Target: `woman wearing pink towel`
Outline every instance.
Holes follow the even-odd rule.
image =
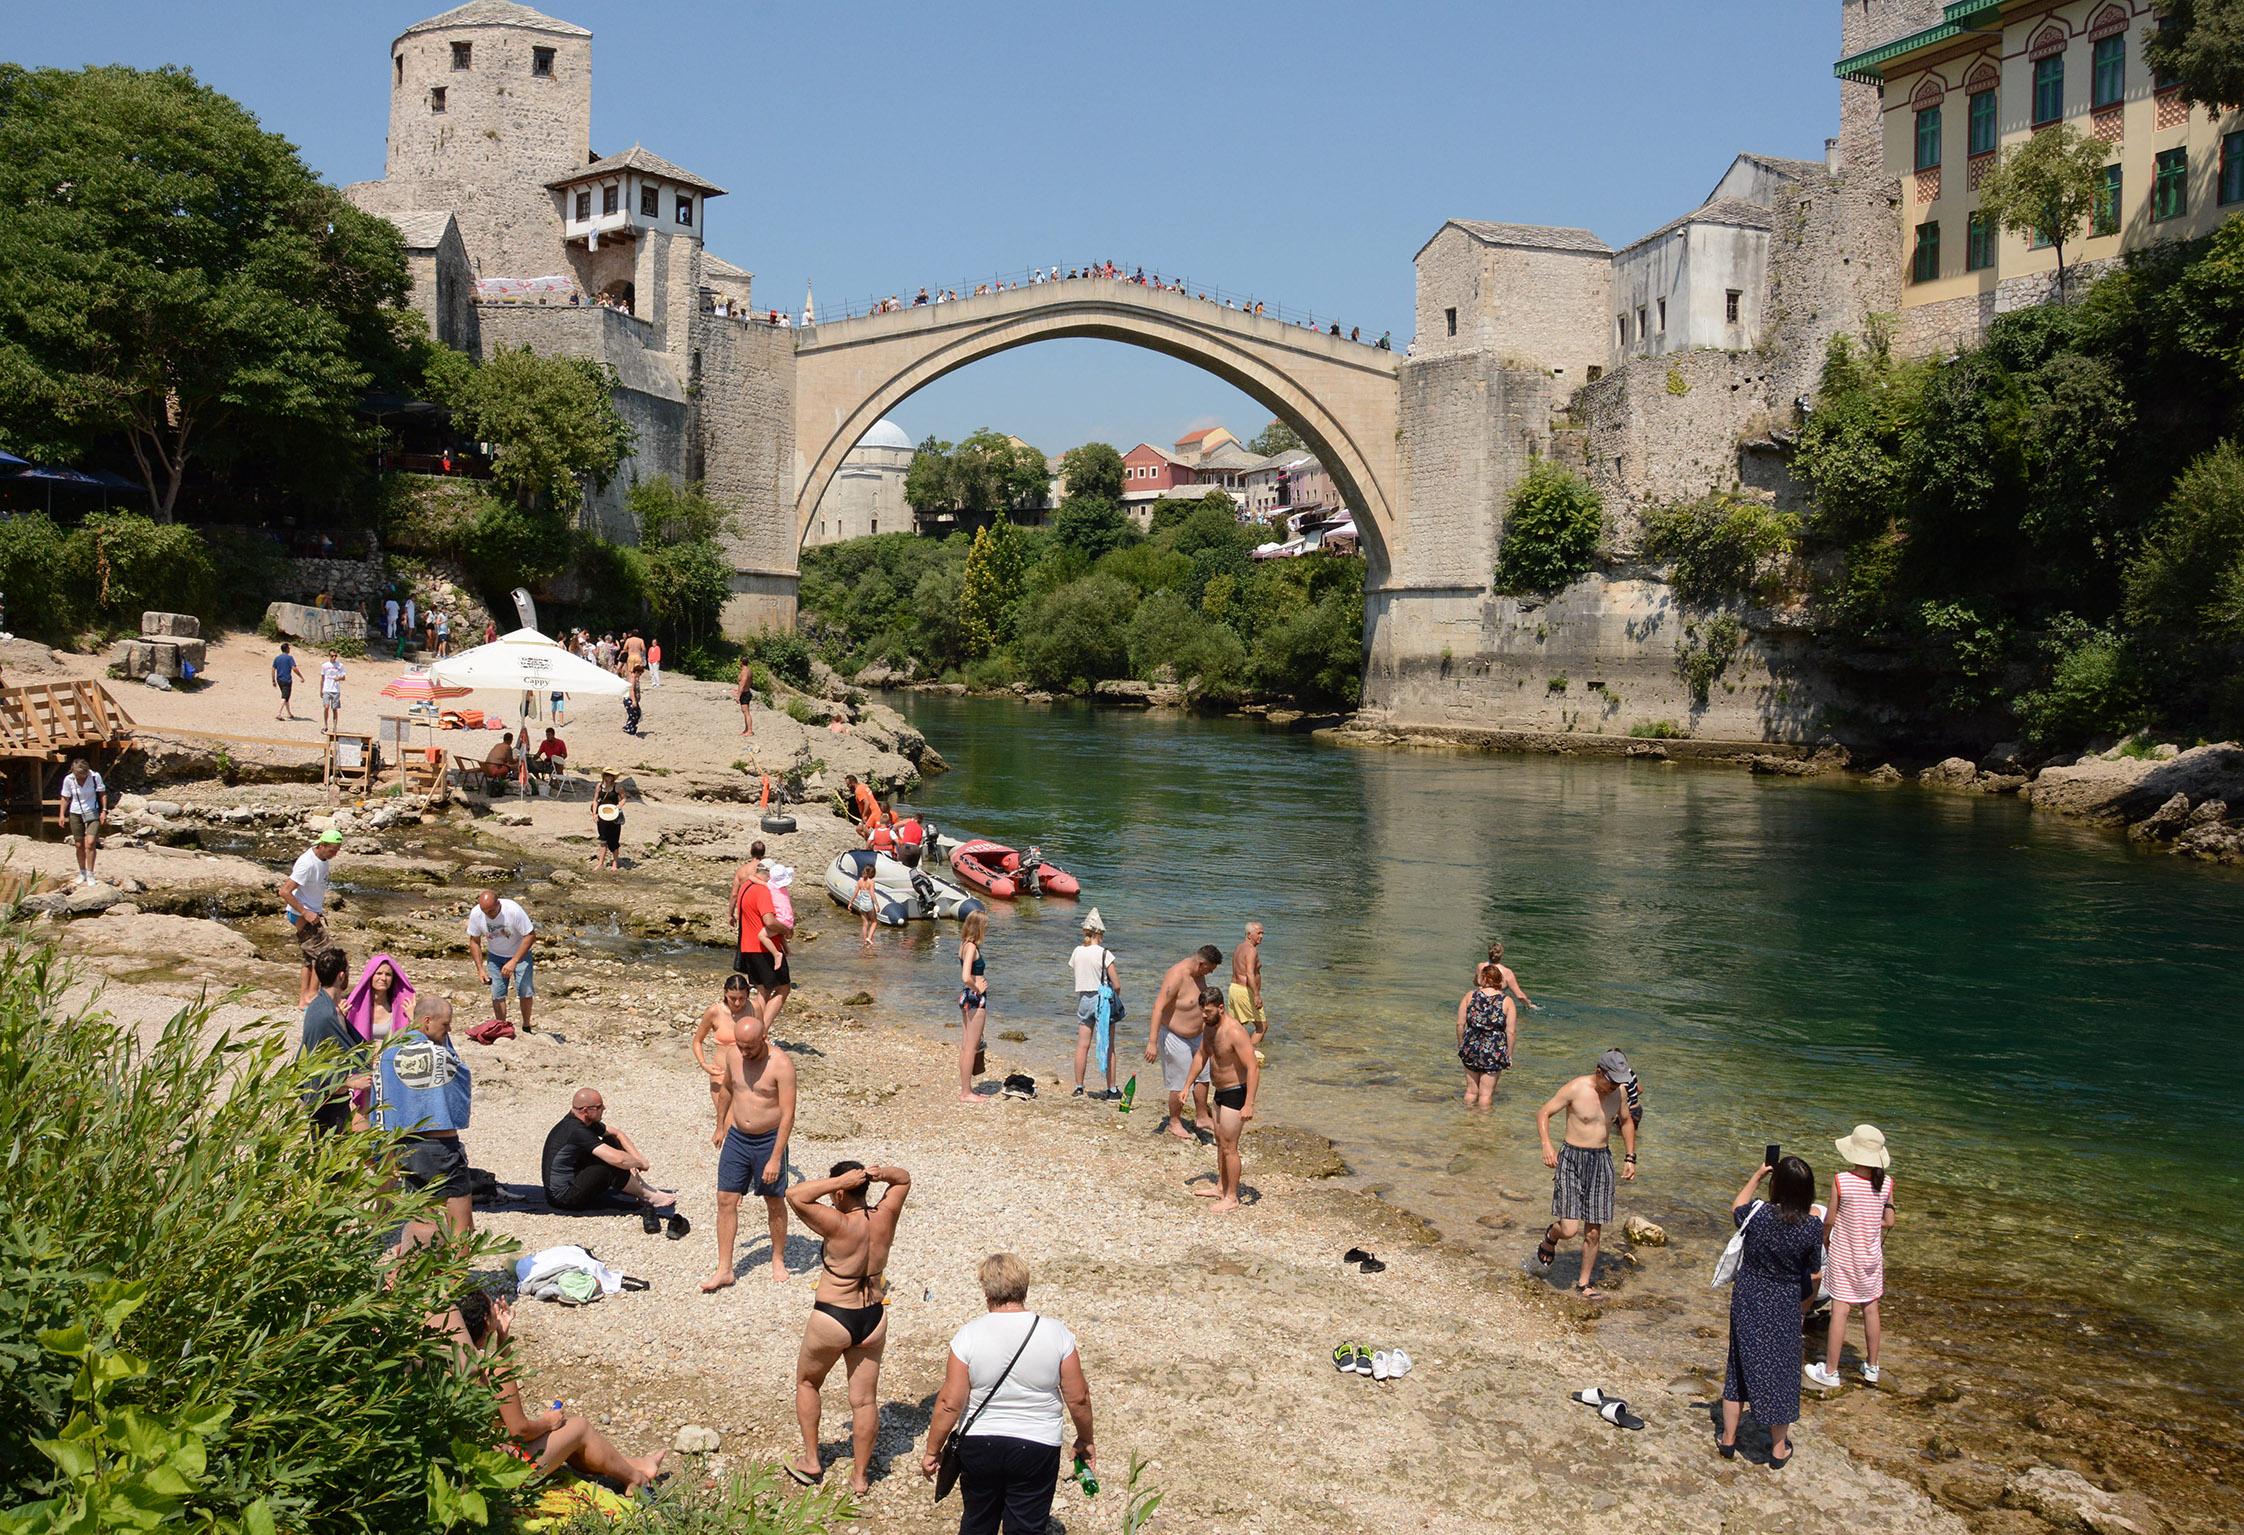
[[[1833,1303],[1824,1361],[1806,1368],[1806,1378],[1821,1389],[1836,1389],[1841,1383],[1837,1370],[1850,1308],[1862,1307],[1865,1338],[1860,1378],[1874,1387],[1880,1379],[1879,1357],[1882,1326],[1880,1307],[1884,1287],[1883,1260],[1884,1233],[1895,1223],[1894,1184],[1888,1173],[1892,1161],[1882,1132],[1871,1124],[1858,1124],[1850,1135],[1835,1142],[1839,1152],[1852,1166],[1834,1176],[1832,1200],[1825,1216],[1827,1252],[1826,1281]]]
[[[377,953],[370,960],[342,1009],[344,1020],[362,1039],[379,1047],[386,1043],[391,1034],[410,1027],[416,991],[397,962],[385,953]]]

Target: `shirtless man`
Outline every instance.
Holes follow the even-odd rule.
[[[1554,1169],[1552,1221],[1536,1251],[1537,1263],[1547,1269],[1555,1257],[1558,1242],[1582,1236],[1584,1258],[1574,1291],[1586,1301],[1605,1299],[1594,1283],[1602,1226],[1612,1218],[1615,1187],[1610,1150],[1610,1127],[1617,1118],[1626,1150],[1620,1179],[1632,1182],[1637,1164],[1635,1120],[1622,1093],[1634,1080],[1634,1073],[1620,1049],[1607,1049],[1591,1073],[1568,1081],[1536,1114],[1543,1164]],[[1563,1150],[1554,1151],[1547,1128],[1550,1118],[1563,1109],[1566,1115]]]
[[[1267,1033],[1268,1023],[1263,1004],[1259,949],[1264,936],[1263,924],[1255,920],[1246,924],[1243,941],[1235,947],[1230,956],[1231,979],[1226,998],[1228,1014],[1249,1029],[1254,1046],[1259,1046]]]
[[[771,1047],[769,1032],[752,1014],[740,1020],[733,1046],[720,1048],[730,1092],[730,1117],[718,1164],[717,1234],[720,1262],[714,1274],[700,1286],[706,1294],[735,1283],[734,1248],[743,1194],[762,1196],[766,1206],[771,1246],[771,1278],[780,1283],[788,1278],[784,1255],[788,1223],[784,1196],[786,1155],[796,1109],[796,1071],[790,1058]]]
[[[715,1117],[711,1146],[722,1146],[730,1120],[731,1092],[726,1061],[743,1022],[755,1016],[748,980],[742,975],[734,972],[724,982],[722,1000],[704,1011],[689,1044],[695,1061],[708,1077]],[[705,1054],[704,1044],[714,1035],[715,1049]]]
[[[1224,961],[1221,951],[1207,944],[1169,968],[1162,981],[1151,1014],[1148,1043],[1143,1058],[1149,1063],[1160,1060],[1167,1097],[1167,1132],[1180,1140],[1196,1141],[1198,1121],[1209,1116],[1208,1069],[1194,1066],[1194,1053],[1203,1031],[1199,1001],[1207,976]],[[1184,1094],[1189,1084],[1197,1114],[1191,1130],[1185,1129]]]
[[[1201,1042],[1192,1059],[1196,1071],[1204,1065],[1212,1072],[1215,1134],[1218,1156],[1217,1186],[1213,1191],[1195,1188],[1195,1195],[1217,1198],[1211,1209],[1221,1213],[1239,1208],[1238,1193],[1242,1166],[1240,1142],[1245,1122],[1254,1117],[1260,1070],[1250,1036],[1239,1018],[1227,1012],[1223,996],[1210,987],[1202,991],[1198,1008],[1202,1024]]]
[[[869,1472],[878,1432],[878,1375],[886,1340],[886,1264],[911,1181],[907,1169],[844,1161],[834,1164],[827,1178],[797,1185],[788,1192],[787,1202],[823,1243],[821,1275],[797,1360],[796,1407],[805,1450],[786,1471],[798,1485],[814,1485],[824,1476],[818,1437],[822,1386],[837,1361],[845,1362],[854,1462],[851,1490],[861,1496],[869,1492]],[[874,1182],[886,1186],[878,1204],[868,1204],[866,1195]]]

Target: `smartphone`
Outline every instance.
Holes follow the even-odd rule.
[[[1771,1168],[1775,1167],[1780,1159],[1780,1144],[1772,1143],[1766,1147],[1765,1158],[1765,1165]]]

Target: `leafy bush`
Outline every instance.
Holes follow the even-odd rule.
[[[586,1509],[558,1529],[555,1535],[823,1535],[855,1517],[854,1499],[844,1490],[795,1493],[774,1469],[755,1473],[738,1473],[706,1487],[695,1478],[680,1477],[664,1487],[651,1501],[636,1503],[618,1519]]]
[[[1538,461],[1515,489],[1511,497],[1496,574],[1498,589],[1515,594],[1554,592],[1590,572],[1602,534],[1602,504],[1596,492],[1584,479],[1549,461]]]
[[[1707,619],[1686,622],[1683,639],[1678,642],[1676,664],[1678,675],[1687,683],[1695,708],[1704,709],[1708,704],[1712,685],[1720,679],[1744,643],[1743,626],[1735,615],[1723,611]]]
[[[452,407],[461,433],[493,446],[492,485],[517,507],[542,514],[561,532],[573,524],[586,487],[604,488],[635,444],[635,434],[614,406],[614,371],[585,358],[536,354],[526,347],[498,352],[480,366],[446,370],[441,379],[431,379],[438,398]]]
[[[108,511],[88,515],[64,543],[62,559],[66,582],[76,599],[76,609],[83,622],[108,630],[138,633],[141,613],[150,610],[185,612],[215,622],[217,575],[209,552],[197,531],[183,525],[158,523],[139,513]]]
[[[1161,592],[1139,603],[1127,627],[1128,658],[1134,674],[1150,678],[1165,669],[1195,697],[1226,697],[1238,693],[1246,673],[1246,646],[1232,629],[1189,605],[1179,593]]]
[[[514,587],[534,585],[551,578],[563,568],[572,550],[565,524],[489,494],[477,497],[474,512],[460,549],[460,559],[482,602],[494,613],[511,611],[508,595]]]
[[[1707,606],[1725,600],[1769,596],[1776,583],[1776,565],[1796,550],[1800,528],[1799,516],[1732,493],[1719,491],[1692,502],[1652,507],[1645,515],[1645,553],[1669,566],[1674,589],[1688,602]]]
[[[494,1448],[497,1404],[489,1384],[461,1370],[448,1340],[425,1323],[463,1288],[481,1247],[447,1243],[381,1267],[384,1233],[434,1211],[431,1201],[394,1187],[390,1137],[310,1137],[299,1097],[308,1073],[287,1064],[283,1029],[263,1025],[205,1036],[210,1008],[185,1007],[147,1043],[104,1013],[68,1000],[71,978],[46,949],[14,937],[0,946],[0,1138],[12,1167],[0,1186],[0,1480],[20,1506],[5,1518],[23,1531],[181,1529],[308,1532],[434,1531],[503,1510],[522,1474]]]
[[[1024,608],[1017,651],[1029,681],[1048,689],[1079,689],[1084,685],[1127,675],[1129,663],[1129,623],[1138,599],[1134,591],[1112,576],[1091,575],[1031,601]]]
[[[2124,650],[2116,635],[2069,616],[2053,630],[2047,646],[2053,660],[2048,684],[2020,695],[2015,708],[2028,740],[2038,745],[2070,744],[2099,735],[2124,733],[2135,717],[2132,689]]]
[[[57,643],[67,639],[77,620],[64,585],[64,534],[46,514],[34,512],[0,520],[0,592],[7,594],[9,627],[15,632]]]
[[[1001,652],[968,661],[960,674],[967,687],[983,691],[996,691],[1009,688],[1023,680],[1022,669],[1011,655]]]
[[[1059,507],[1053,521],[1053,537],[1060,545],[1078,550],[1090,561],[1137,541],[1138,535],[1135,527],[1117,501],[1089,495],[1077,494],[1072,492]]]
[[[1258,687],[1318,707],[1353,707],[1360,694],[1362,662],[1362,608],[1360,586],[1353,597],[1342,591],[1330,591],[1310,606],[1266,627],[1258,636],[1249,672]],[[1360,583],[1361,565],[1349,560],[1356,569]]]
[[[1688,737],[1688,731],[1673,721],[1663,719],[1632,724],[1627,733],[1631,738],[1653,740],[1683,739]]]
[[[705,641],[698,644],[687,645],[674,653],[666,650],[665,666],[670,669],[699,680],[731,684],[737,679],[740,657],[739,648],[723,641]],[[768,687],[768,679],[757,679],[751,675],[759,687]]]
[[[797,632],[763,632],[751,639],[743,648],[746,654],[759,661],[777,677],[799,689],[808,689],[812,682],[812,653],[809,643]]]
[[[258,622],[285,579],[286,553],[279,541],[262,530],[233,527],[216,527],[201,531],[201,536],[214,570],[224,575],[214,583],[213,603],[216,617],[221,622],[246,625]]]

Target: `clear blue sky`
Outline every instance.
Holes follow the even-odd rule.
[[[1616,246],[1696,204],[1738,150],[1817,158],[1836,127],[1839,0],[1486,0],[1458,4],[1248,0],[1222,5],[1016,3],[739,6],[665,0],[551,0],[539,8],[595,31],[594,148],[610,153],[637,141],[730,189],[707,218],[711,248],[752,270],[759,301],[799,309],[806,279],[835,302],[1045,264],[1107,259],[1246,291],[1406,341],[1412,330],[1412,255],[1448,216],[1587,226]],[[244,103],[337,184],[382,174],[390,40],[407,25],[447,8],[436,0],[79,0],[70,4],[13,4],[0,53],[28,65],[180,63]],[[986,424],[1056,452],[1085,439],[1162,442],[1216,419],[1249,437],[1268,413],[1189,365],[1115,343],[1035,345],[967,368],[905,402],[895,416],[912,435],[955,438]]]

